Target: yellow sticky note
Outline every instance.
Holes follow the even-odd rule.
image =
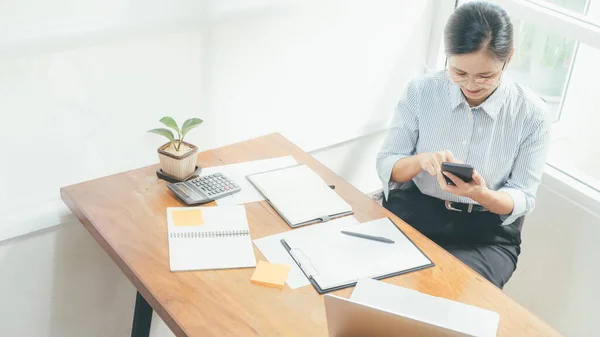
[[[257,266],[251,279],[251,283],[274,287],[282,289],[287,279],[290,268],[289,266],[285,265],[269,263],[264,261],[259,261]]]
[[[193,209],[172,210],[172,217],[174,226],[192,226],[203,225],[204,221],[201,209],[197,208]]]

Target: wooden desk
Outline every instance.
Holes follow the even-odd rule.
[[[169,269],[166,212],[166,207],[183,205],[166,189],[166,182],[157,179],[155,172],[158,166],[150,166],[78,184],[61,189],[62,199],[143,296],[136,302],[136,312],[146,318],[151,311],[145,304],[144,298],[177,336],[328,336],[323,299],[310,285],[293,291],[287,286],[282,290],[254,285],[249,281],[254,269],[248,269],[171,273]],[[560,336],[552,328],[517,304],[497,288],[355,188],[279,134],[274,134],[198,154],[198,164],[204,167],[289,155],[314,169],[329,184],[334,184],[338,193],[353,206],[356,218],[361,222],[388,216],[401,224],[401,229],[436,263],[436,267],[384,280],[389,282],[430,294],[486,308],[500,313],[500,327],[497,336]],[[265,201],[245,205],[253,239],[285,231],[290,229]],[[349,288],[335,293],[348,298],[353,291]],[[263,255],[255,248],[257,259],[264,259]]]

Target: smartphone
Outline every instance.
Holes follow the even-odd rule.
[[[441,171],[449,172],[455,175],[465,182],[471,182],[474,170],[473,166],[466,164],[459,164],[455,163],[443,162],[441,166]],[[450,185],[455,185],[450,178],[444,176],[446,182]]]

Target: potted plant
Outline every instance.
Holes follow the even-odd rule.
[[[161,123],[175,131],[177,135],[177,138],[172,131],[166,128],[158,128],[150,130],[148,132],[164,136],[170,141],[158,148],[159,159],[162,172],[179,180],[184,180],[194,173],[196,169],[196,155],[198,148],[192,144],[184,142],[184,138],[190,130],[200,125],[204,120],[197,118],[191,118],[185,121],[180,128],[173,118],[167,116],[160,119]]]

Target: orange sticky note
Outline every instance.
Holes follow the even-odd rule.
[[[203,225],[204,221],[201,209],[197,208],[193,209],[172,210],[172,217],[174,226],[192,226]]]
[[[283,288],[288,276],[290,268],[288,265],[275,264],[263,261],[259,261],[257,266],[251,279],[251,283],[263,285],[273,287],[279,288]]]

